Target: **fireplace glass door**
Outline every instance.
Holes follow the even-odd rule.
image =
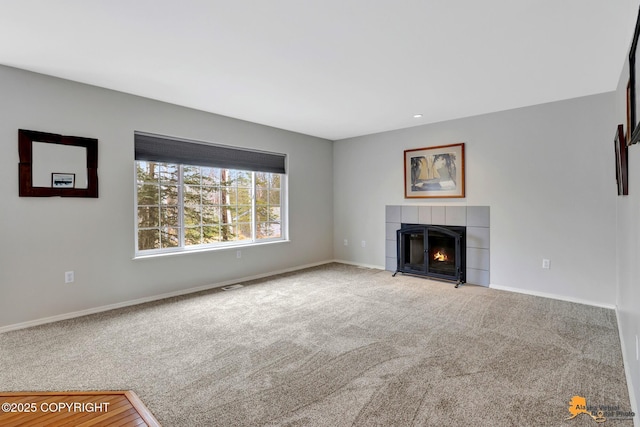
[[[466,227],[411,224],[402,224],[402,228],[397,231],[398,252],[397,262],[398,260],[397,272],[421,275],[464,283],[465,279],[465,269]]]
[[[425,252],[425,232],[423,228],[420,228],[412,230],[406,230],[403,232],[402,241],[401,255],[403,267],[407,272],[424,273],[426,272]]]
[[[446,234],[441,231],[433,229],[429,229],[427,238],[428,244],[428,270],[433,273],[437,274],[441,274],[449,276],[456,276],[456,240],[455,236]]]

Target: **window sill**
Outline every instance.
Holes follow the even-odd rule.
[[[133,256],[132,260],[150,259],[162,257],[168,257],[185,255],[197,253],[210,252],[225,251],[240,250],[244,248],[277,244],[290,243],[290,240],[287,239],[283,240],[278,240],[263,242],[258,242],[243,244],[237,244],[214,247],[199,248],[189,249],[185,249],[147,254],[139,254]]]

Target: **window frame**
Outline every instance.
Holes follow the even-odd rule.
[[[138,197],[138,162],[150,162],[145,160],[134,160],[133,165],[134,191],[134,259],[139,258],[210,251],[224,250],[284,242],[288,241],[288,173],[264,172],[279,175],[280,179],[280,236],[276,237],[256,239],[258,223],[256,212],[256,175],[260,171],[243,170],[219,167],[216,169],[224,169],[251,173],[251,238],[245,240],[210,243],[204,243],[193,245],[185,245],[186,228],[184,216],[185,212],[184,193],[184,166],[198,166],[196,165],[188,165],[177,162],[172,163],[166,162],[153,162],[157,164],[165,163],[178,165],[178,204],[178,227],[180,231],[178,247],[170,247],[139,250],[139,234]],[[160,210],[162,205],[158,199],[158,207]],[[158,186],[162,186],[159,181]]]

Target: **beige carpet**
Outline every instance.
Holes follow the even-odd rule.
[[[349,266],[332,264],[249,283],[234,291],[210,291],[13,332],[0,334],[0,390],[134,390],[163,426],[597,426],[586,413],[569,420],[569,404],[573,396],[584,397],[588,405],[608,405],[630,410],[615,315],[612,310],[466,285],[456,289],[450,284]],[[606,425],[632,426],[632,421],[607,419]]]

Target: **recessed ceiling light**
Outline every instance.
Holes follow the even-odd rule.
[[[414,117],[412,118],[420,118],[424,116],[421,114],[416,114],[412,116]]]

